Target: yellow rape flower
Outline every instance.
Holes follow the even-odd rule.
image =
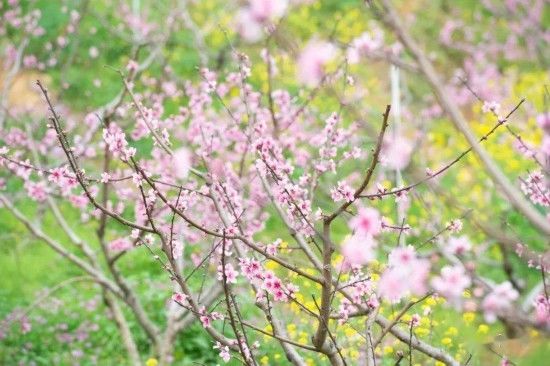
[[[346,327],[344,330],[345,335],[349,338],[355,335],[356,333],[356,332],[353,328],[349,327]]]
[[[480,324],[478,328],[478,333],[484,334],[488,333],[489,329],[488,325],[484,324]]]
[[[426,300],[426,304],[430,306],[435,306],[437,304],[436,300],[432,297],[430,297]]]
[[[157,359],[153,358],[149,358],[146,362],[145,365],[148,366],[157,366],[158,364],[158,363]]]
[[[475,313],[471,312],[467,312],[463,314],[463,319],[467,325],[468,324],[471,323],[475,318]]]
[[[421,337],[428,335],[430,332],[430,330],[426,328],[420,327],[418,327],[414,329],[415,334]]]
[[[270,260],[266,263],[265,268],[266,268],[270,270],[274,270],[278,268],[279,266],[279,264],[277,262]]]
[[[456,336],[458,333],[458,329],[456,327],[450,326],[452,327],[449,327],[445,333],[447,335],[452,336]]]

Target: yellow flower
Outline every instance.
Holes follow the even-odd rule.
[[[428,335],[430,332],[430,330],[426,328],[420,327],[414,329],[415,334],[421,337]]]
[[[444,337],[446,338],[443,338],[441,342],[442,342],[442,344],[446,345],[450,345],[452,343],[452,339],[448,337]]]
[[[394,351],[393,347],[389,346],[385,346],[383,350],[384,354],[388,355],[389,354],[393,353]]]
[[[475,313],[469,312],[463,314],[463,319],[467,325],[468,324],[471,323],[475,318]]]
[[[290,337],[293,338],[296,336],[296,324],[292,323],[287,325],[287,330]]]
[[[478,333],[484,334],[488,333],[489,329],[488,325],[484,324],[480,324],[478,328]]]
[[[349,338],[355,335],[356,333],[356,332],[353,328],[349,327],[345,327],[344,332],[347,338]]]
[[[445,334],[450,336],[454,336],[458,334],[458,329],[456,327],[450,326],[452,327],[449,327],[445,333]]]
[[[265,268],[266,268],[270,270],[274,270],[278,268],[279,266],[279,264],[277,262],[270,260],[266,263]]]
[[[307,310],[316,311],[317,309],[317,308],[314,301],[310,300],[312,301],[308,301],[303,304],[305,308],[309,309]]]
[[[267,356],[263,356],[260,360],[261,364],[264,365],[269,365],[269,357]]]
[[[148,366],[157,366],[158,364],[158,363],[157,359],[153,358],[149,358],[146,362],[145,365]]]

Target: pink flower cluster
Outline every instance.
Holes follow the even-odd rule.
[[[448,240],[445,250],[449,253],[460,256],[471,250],[471,242],[467,236],[464,235],[459,237],[451,236]]]
[[[377,27],[373,27],[373,29],[369,31],[365,32],[358,37],[353,39],[347,51],[347,58],[349,63],[354,64],[359,63],[360,59],[367,56],[374,51],[379,50],[383,45],[384,39],[384,35],[381,29]]]
[[[328,63],[334,59],[336,55],[336,50],[335,46],[327,42],[315,40],[310,40],[303,49],[297,61],[297,73],[299,81],[309,87],[314,87],[318,85],[325,75],[325,69]]]
[[[219,320],[224,318],[223,314],[216,312],[214,312],[208,313],[205,306],[201,306],[199,310],[199,315],[200,313],[199,319],[203,327],[206,328],[210,327],[212,325],[212,321]]]
[[[543,294],[538,295],[534,302],[535,319],[537,323],[547,327],[550,326],[550,300],[544,292]]]
[[[375,309],[380,305],[378,297],[374,290],[374,286],[369,276],[365,275],[358,267],[351,274],[350,278],[344,286],[350,290],[351,294],[351,300],[347,298],[343,298],[339,306],[338,312],[339,318],[339,323],[342,324],[347,321],[351,313],[358,310],[361,305],[365,306],[369,309]]]
[[[533,203],[546,207],[550,207],[550,191],[548,187],[547,180],[540,170],[529,174],[526,179],[522,180],[521,188],[525,195],[527,195]]]
[[[239,258],[239,264],[241,269],[241,273],[253,284],[257,286],[259,290],[256,296],[257,301],[260,301],[264,299],[265,295],[264,290],[271,295],[275,301],[287,301],[300,289],[291,283],[285,284],[271,271],[264,269],[260,262],[254,259],[246,258]]]
[[[110,124],[108,129],[103,129],[103,138],[109,149],[113,154],[115,156],[119,157],[124,160],[127,160],[134,156],[136,152],[136,149],[128,146],[125,134],[119,127],[114,124]]]
[[[224,280],[228,283],[233,284],[237,282],[237,279],[239,272],[235,270],[232,264],[230,263],[226,263],[225,266],[225,272],[224,270],[224,266],[220,264],[217,269],[217,279],[220,281],[224,281]]]
[[[460,305],[460,300],[463,295],[464,290],[471,285],[471,280],[469,276],[466,272],[463,266],[459,265],[453,266],[444,266],[441,271],[440,275],[433,278],[431,284],[435,291],[446,298],[452,303],[456,305]]]
[[[128,250],[134,247],[131,241],[127,238],[123,237],[124,238],[118,238],[112,241],[108,244],[109,249],[114,252],[120,252]]]
[[[482,301],[482,308],[484,312],[485,318],[488,322],[496,322],[497,316],[501,315],[512,307],[513,302],[519,298],[519,294],[513,287],[511,283],[507,281],[497,285],[491,291]]]
[[[382,222],[379,212],[373,208],[363,207],[358,210],[357,215],[349,221],[349,227],[354,233],[345,240],[342,246],[342,253],[345,260],[344,265],[348,266],[359,266],[364,265],[375,259],[375,251],[377,243],[374,237],[378,235],[382,229]]]
[[[248,6],[241,8],[236,15],[236,27],[237,31],[242,38],[248,42],[257,42],[263,37],[263,28],[270,23],[283,15],[288,5],[288,0],[249,0]]]
[[[426,283],[430,268],[430,264],[427,260],[418,258],[416,251],[413,246],[409,245],[405,247],[398,247],[392,250],[389,256],[388,267],[382,275],[378,284],[378,293],[385,299],[391,302],[397,302],[405,296],[412,294],[416,295],[420,295],[426,292]]]

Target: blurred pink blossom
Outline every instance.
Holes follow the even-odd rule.
[[[325,74],[325,67],[336,55],[336,47],[330,43],[316,40],[311,40],[303,49],[297,61],[297,75],[300,82],[308,86],[313,87],[319,84]]]

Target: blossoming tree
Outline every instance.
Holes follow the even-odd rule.
[[[441,45],[465,61],[455,76],[445,75],[439,58],[423,47],[402,9],[386,0],[352,4],[369,21],[361,33],[345,40],[321,30],[298,46],[289,38],[290,22],[311,6],[308,1],[249,0],[233,16],[228,28],[214,29],[193,19],[193,2],[181,1],[164,23],[156,23],[143,12],[122,7],[121,27],[109,29],[131,45],[130,61],[103,69],[121,88],[112,100],[84,115],[64,105],[62,90],[45,79],[49,69],[75,62],[66,47],[80,48],[78,30],[88,11],[67,10],[68,20],[61,33],[44,35],[38,10],[9,0],[2,11],[4,34],[10,34],[0,120],[1,206],[38,238],[81,271],[84,279],[95,283],[117,328],[132,366],[145,361],[128,321],[130,315],[148,339],[149,353],[163,365],[173,362],[174,343],[183,329],[196,321],[202,325],[221,361],[247,365],[284,364],[378,365],[391,363],[464,365],[477,362],[470,349],[452,350],[429,335],[439,316],[434,307],[466,315],[480,313],[487,323],[501,322],[510,336],[529,328],[547,334],[550,328],[546,251],[550,234],[548,168],[550,115],[522,97],[507,104],[504,84],[487,85],[488,79],[506,80],[493,64],[481,70],[479,66],[503,53],[512,60],[549,62],[536,52],[548,45],[548,34],[536,12],[543,2],[536,0],[510,1],[504,6],[483,2],[490,22],[502,17],[511,31],[506,41],[489,35],[480,46],[477,26],[465,24],[466,17],[447,20],[440,31]],[[472,160],[501,205],[521,216],[536,239],[500,228],[496,222],[478,218],[477,206],[463,207],[459,197],[448,196],[446,176]],[[149,259],[163,275],[165,307],[151,307],[131,282],[121,264],[134,252]],[[467,144],[438,160],[417,157],[430,148],[426,121],[449,120]],[[8,107],[8,92],[20,69],[36,69],[42,72],[35,86],[41,101],[30,111]],[[173,70],[171,56],[175,32],[190,32],[198,66],[189,80]],[[486,148],[496,138],[516,147],[525,167],[520,177],[512,176]],[[536,118],[544,137],[540,146],[525,138],[515,124],[526,118]],[[484,131],[473,130],[465,113],[468,105],[482,105],[475,118],[486,118]],[[381,85],[369,86],[370,76],[361,70],[371,64],[388,72]],[[207,40],[210,34],[222,34],[225,46],[217,55]],[[40,212],[48,212],[55,225],[54,231],[39,223]],[[280,348],[285,357],[277,359],[265,349],[264,340]],[[290,61],[294,60],[296,81],[285,82]],[[90,59],[100,56],[99,44],[87,49]],[[36,202],[32,214],[20,208],[28,200]],[[511,362],[505,352],[495,350],[503,365]],[[487,276],[486,266],[499,267],[496,277]],[[441,204],[458,208],[452,215],[438,208]],[[496,260],[488,247],[498,247],[502,253]],[[409,72],[420,87],[404,82]],[[24,322],[25,315],[16,314],[10,321]],[[385,351],[389,346],[399,349],[394,355]],[[527,12],[529,23],[517,15]]]

